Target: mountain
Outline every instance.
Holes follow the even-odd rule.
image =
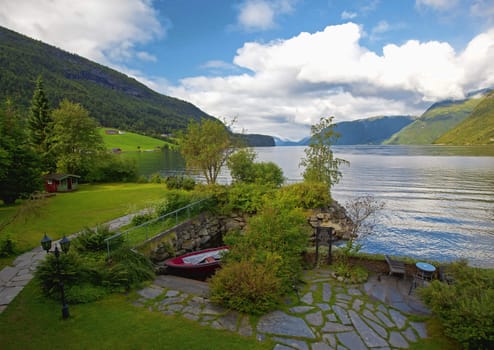
[[[250,147],[270,147],[275,146],[275,139],[271,136],[256,134],[235,134],[238,136]]]
[[[170,133],[175,130],[184,128],[190,120],[198,121],[203,118],[214,118],[190,103],[160,94],[148,88],[136,80],[116,71],[76,55],[72,54],[4,28],[0,26],[0,100],[4,101],[8,96],[17,104],[27,108],[30,104],[37,76],[42,75],[46,93],[52,108],[56,108],[63,98],[82,104],[101,125],[155,136]]]
[[[383,143],[387,144],[432,144],[436,139],[449,130],[453,128],[470,115],[470,114],[481,100],[481,93],[478,93],[469,98],[462,100],[446,100],[434,104],[421,115],[418,119],[395,134]]]
[[[469,116],[455,127],[444,134],[435,141],[435,143],[440,144],[469,145],[476,144],[474,145],[494,144],[494,91],[493,91],[487,95],[478,103]]]
[[[378,116],[369,118],[355,120],[336,123],[334,129],[341,136],[336,140],[335,145],[379,144],[393,135],[404,127],[412,123],[416,118],[412,116]],[[310,136],[296,143],[299,145],[308,145],[310,141]]]
[[[380,116],[370,118],[351,121],[342,122],[335,124],[334,130],[340,134],[340,136],[335,144],[340,145],[371,144],[371,145],[380,144],[394,134],[406,126],[412,123],[417,118],[410,116]]]

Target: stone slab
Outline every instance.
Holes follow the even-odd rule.
[[[391,332],[389,341],[390,345],[396,348],[399,348],[404,349],[409,348],[409,344],[401,334],[395,331],[394,331],[392,332]]]
[[[384,339],[379,336],[376,332],[365,323],[355,311],[349,310],[349,315],[355,328],[367,346],[371,347],[381,347],[389,345]]]
[[[281,343],[285,345],[290,346],[291,349],[304,350],[309,350],[309,347],[307,343],[303,341],[294,339],[277,337],[273,337],[273,340],[277,342]]]
[[[21,287],[7,287],[0,292],[0,305],[7,305],[21,292],[23,288]]]
[[[0,272],[0,282],[5,283],[9,281],[17,274],[18,270],[19,269],[9,266],[5,266]]]
[[[190,294],[198,296],[205,296],[209,295],[209,288],[206,282],[189,279],[171,275],[160,275],[155,278],[154,284],[164,288],[176,290]]]
[[[363,342],[356,332],[352,331],[353,332],[339,333],[338,332],[337,337],[340,342],[347,348],[353,350],[366,350],[368,349]]]
[[[311,339],[315,339],[315,335],[305,322],[305,321],[300,318],[293,316],[291,316],[281,311],[275,311],[261,317],[257,325],[257,331],[263,333],[288,336],[293,337],[298,337]]]

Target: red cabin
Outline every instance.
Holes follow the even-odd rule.
[[[78,186],[78,180],[81,176],[70,174],[51,174],[44,176],[45,182],[45,190],[50,193],[57,192],[67,192],[76,190]]]

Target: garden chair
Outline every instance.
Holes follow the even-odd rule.
[[[406,275],[406,272],[405,265],[402,261],[392,260],[390,256],[386,255],[385,254],[385,258],[387,263],[389,267],[389,275],[392,275],[393,273],[398,274],[402,274],[404,279]]]

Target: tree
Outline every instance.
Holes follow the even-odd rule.
[[[236,141],[226,127],[220,122],[216,120],[209,120],[204,120],[200,123],[195,122],[191,122],[184,133],[180,134],[178,140],[181,154],[185,160],[187,169],[199,172],[205,177],[208,184],[215,184],[221,169],[231,154],[235,151],[236,145]]]
[[[266,184],[273,185],[277,187],[282,185],[284,179],[282,170],[279,166],[272,162],[255,162],[256,154],[252,149],[246,148],[242,148],[230,156],[227,162],[227,165],[230,170],[231,176],[235,182]]]
[[[348,216],[352,221],[352,239],[368,234],[372,232],[377,222],[377,213],[384,208],[385,203],[377,200],[371,195],[364,195],[355,198],[344,205]]]
[[[29,134],[31,142],[41,150],[46,151],[48,135],[53,121],[50,114],[48,101],[45,94],[43,84],[42,77],[38,76],[30,107],[28,121]]]
[[[18,198],[26,197],[34,191],[40,189],[41,185],[41,180],[40,163],[39,158],[35,152],[30,146],[27,135],[25,131],[25,119],[21,117],[10,101],[7,101],[0,112],[0,197],[6,205],[13,205]]]
[[[52,135],[50,139],[51,145],[51,150],[56,158],[57,171],[84,176],[88,174],[98,158],[105,152],[105,148],[103,140],[97,129],[98,125],[96,121],[90,117],[89,112],[77,103],[73,103],[65,99],[60,103],[59,108],[52,112],[53,122],[53,126]]]
[[[306,157],[301,160],[300,165],[305,167],[303,174],[304,180],[308,182],[321,182],[327,184],[329,189],[340,180],[342,174],[339,170],[340,165],[350,163],[346,160],[335,157],[330,147],[339,136],[334,130],[333,117],[322,117],[317,125],[312,125],[311,130],[311,138],[308,147],[304,150]]]

